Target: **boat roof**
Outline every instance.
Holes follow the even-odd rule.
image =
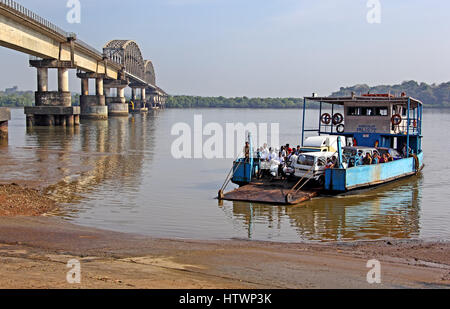
[[[336,152],[304,152],[306,153],[301,153],[299,156],[303,155],[315,157],[330,156],[337,155]]]
[[[377,148],[365,146],[349,146],[347,147],[343,147],[344,150],[374,150]]]
[[[415,108],[424,104],[421,101],[412,97],[403,96],[399,97],[394,96],[389,94],[368,94],[366,95],[357,96],[341,97],[315,97],[317,96],[309,97],[305,97],[305,99],[318,102],[340,105],[344,105],[346,103],[374,103],[372,104],[385,103],[407,105],[409,99],[411,104],[411,108]]]

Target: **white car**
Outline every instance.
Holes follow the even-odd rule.
[[[311,152],[309,153],[304,153],[299,155],[293,165],[295,172],[295,177],[308,179],[315,180],[318,184],[323,185],[325,180],[325,171],[327,163],[327,159],[331,159],[337,156],[336,152]]]

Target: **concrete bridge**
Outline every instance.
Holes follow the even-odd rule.
[[[145,60],[137,43],[130,40],[112,40],[105,45],[102,52],[98,51],[81,40],[73,33],[68,33],[14,1],[8,0],[0,0],[0,45],[30,55],[30,65],[37,69],[37,90],[35,96],[35,106],[24,108],[27,116],[27,126],[44,125],[48,126],[57,125],[67,126],[78,125],[80,118],[105,119],[111,116],[128,116],[129,112],[144,112],[151,108],[163,108],[168,95],[157,86],[154,68],[151,60]],[[77,75],[81,80],[81,89],[80,106],[73,106],[71,94],[69,90],[69,69],[77,70]],[[56,69],[58,73],[58,91],[48,91],[48,77],[49,69]],[[94,95],[89,95],[89,79],[95,79],[96,90]],[[125,98],[125,87],[132,87],[132,102],[127,102]],[[5,120],[0,119],[0,126],[5,133]],[[117,89],[114,97],[110,96],[111,89]],[[4,110],[0,115],[5,118],[9,112]]]

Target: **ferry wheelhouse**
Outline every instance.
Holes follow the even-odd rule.
[[[320,136],[325,135],[334,136],[332,135],[344,136],[346,140],[346,145],[339,145],[337,164],[332,168],[326,170],[325,177],[324,190],[338,193],[381,184],[416,174],[423,168],[422,132],[423,104],[418,100],[403,94],[399,98],[389,94],[366,94],[368,95],[345,97],[309,97],[304,99],[302,134],[302,141],[306,140],[304,136],[314,133]],[[402,157],[395,156],[393,161],[381,164],[364,165],[361,161],[361,150],[365,147],[382,151],[390,151],[403,154]],[[307,113],[315,111],[307,108],[309,101],[318,104],[319,112],[318,127],[312,129],[306,127]],[[331,113],[323,111],[331,107]],[[356,152],[352,155],[351,151],[343,151],[352,149]]]

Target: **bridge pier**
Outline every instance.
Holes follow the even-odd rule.
[[[69,69],[73,68],[71,61],[61,61],[49,59],[31,60],[30,65],[37,68],[37,90],[35,93],[35,107],[25,107],[24,111],[27,116],[27,126],[71,126],[79,124],[80,107],[72,106],[72,101],[71,94],[69,90]],[[58,69],[58,91],[48,91],[48,68]]]
[[[131,106],[130,104],[130,112],[133,113],[147,113],[148,111],[146,97],[146,89],[144,86],[136,84],[131,84],[130,86],[132,90],[132,99],[133,105]],[[140,89],[140,97],[138,100],[137,95],[137,89]]]
[[[104,75],[100,74],[92,73],[77,73],[77,75],[81,80],[81,94],[80,98],[81,116],[82,119],[91,119],[104,120],[108,118],[108,108],[106,105],[106,100],[104,92],[104,85],[103,83]],[[89,95],[89,79],[96,79],[96,95]]]
[[[8,108],[2,108],[4,107],[0,108],[0,143],[8,139],[8,122],[11,118],[10,111]]]
[[[165,96],[160,94],[158,91],[152,91],[150,95],[150,102],[149,107],[151,107],[153,109],[163,109],[165,105]]]
[[[108,107],[108,112],[109,116],[128,117],[129,113],[129,108],[126,102],[125,93],[125,89],[128,85],[128,82],[124,80],[109,80],[104,84],[105,92],[108,96],[106,98],[106,104]],[[117,92],[116,97],[109,97],[111,87],[112,88],[116,88]]]

